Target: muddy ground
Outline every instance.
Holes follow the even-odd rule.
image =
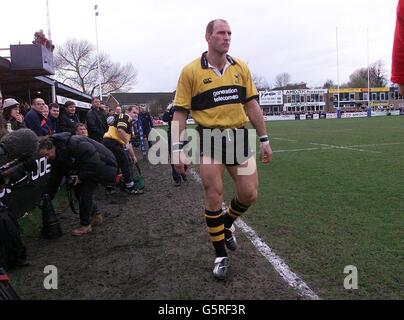
[[[98,206],[105,216],[104,224],[95,228],[92,234],[77,238],[70,235],[70,231],[78,225],[78,217],[67,210],[58,216],[64,231],[64,236],[56,240],[44,240],[38,235],[26,239],[28,254],[29,266],[8,272],[14,287],[22,299],[127,299],[174,300],[181,299],[190,300],[211,299],[252,300],[300,299],[302,298],[280,278],[273,268],[257,251],[240,230],[236,231],[238,236],[239,247],[236,252],[230,252],[232,268],[230,277],[224,282],[217,282],[212,275],[214,253],[206,228],[201,185],[190,176],[187,182],[180,187],[173,187],[170,166],[152,166],[143,160],[141,164],[146,182],[145,194],[137,196],[127,196],[122,194],[106,197],[103,190],[99,189],[97,195]],[[58,267],[58,290],[45,290],[43,284],[45,276],[44,269],[48,264]]]

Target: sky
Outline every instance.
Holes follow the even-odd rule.
[[[311,87],[322,86],[328,78],[337,83],[337,50],[336,31],[338,27],[339,64],[340,82],[347,82],[351,73],[357,69],[368,66],[368,52],[370,61],[382,60],[385,64],[386,76],[390,78],[392,48],[398,0],[205,0],[201,1],[181,0],[48,0],[49,6],[51,37],[56,46],[71,38],[84,39],[96,44],[96,29],[94,5],[98,4],[98,22],[99,48],[115,62],[132,63],[138,73],[137,82],[133,87],[133,92],[167,92],[174,91],[182,68],[208,49],[204,36],[207,23],[219,17],[228,21],[232,30],[232,40],[229,54],[240,58],[248,63],[252,73],[264,77],[270,85],[274,84],[276,75],[285,72],[290,73],[292,83],[305,82]],[[5,48],[12,44],[32,43],[34,31],[42,29],[47,33],[48,27],[46,11],[46,0],[1,0],[1,17],[0,48]]]

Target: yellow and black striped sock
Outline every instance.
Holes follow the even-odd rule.
[[[227,255],[225,247],[224,224],[224,218],[222,209],[218,211],[213,212],[205,209],[206,222],[208,227],[208,231],[210,235],[217,257],[226,257]]]
[[[224,224],[226,229],[229,229],[235,221],[247,211],[249,207],[239,202],[236,197],[231,201],[231,203],[224,216]]]

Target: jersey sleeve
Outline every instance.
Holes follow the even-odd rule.
[[[180,77],[178,81],[176,92],[173,104],[173,107],[178,110],[179,109],[191,110],[192,94],[192,76],[191,72],[188,68],[184,68],[181,73]]]
[[[259,97],[259,94],[255,85],[254,81],[253,81],[251,73],[248,67],[249,66],[245,66],[246,78],[246,84],[245,82],[246,90],[246,102],[250,101]]]

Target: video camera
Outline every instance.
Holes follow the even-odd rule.
[[[36,151],[38,143],[38,138],[35,133],[28,129],[21,129],[7,134],[1,138],[0,143],[0,185],[5,186],[10,186],[28,178],[29,173],[37,170],[37,162],[33,157]]]
[[[31,173],[37,170],[37,161],[32,157],[28,158],[22,159],[16,159],[5,164],[0,167],[0,186],[12,187],[24,181],[28,178]]]

